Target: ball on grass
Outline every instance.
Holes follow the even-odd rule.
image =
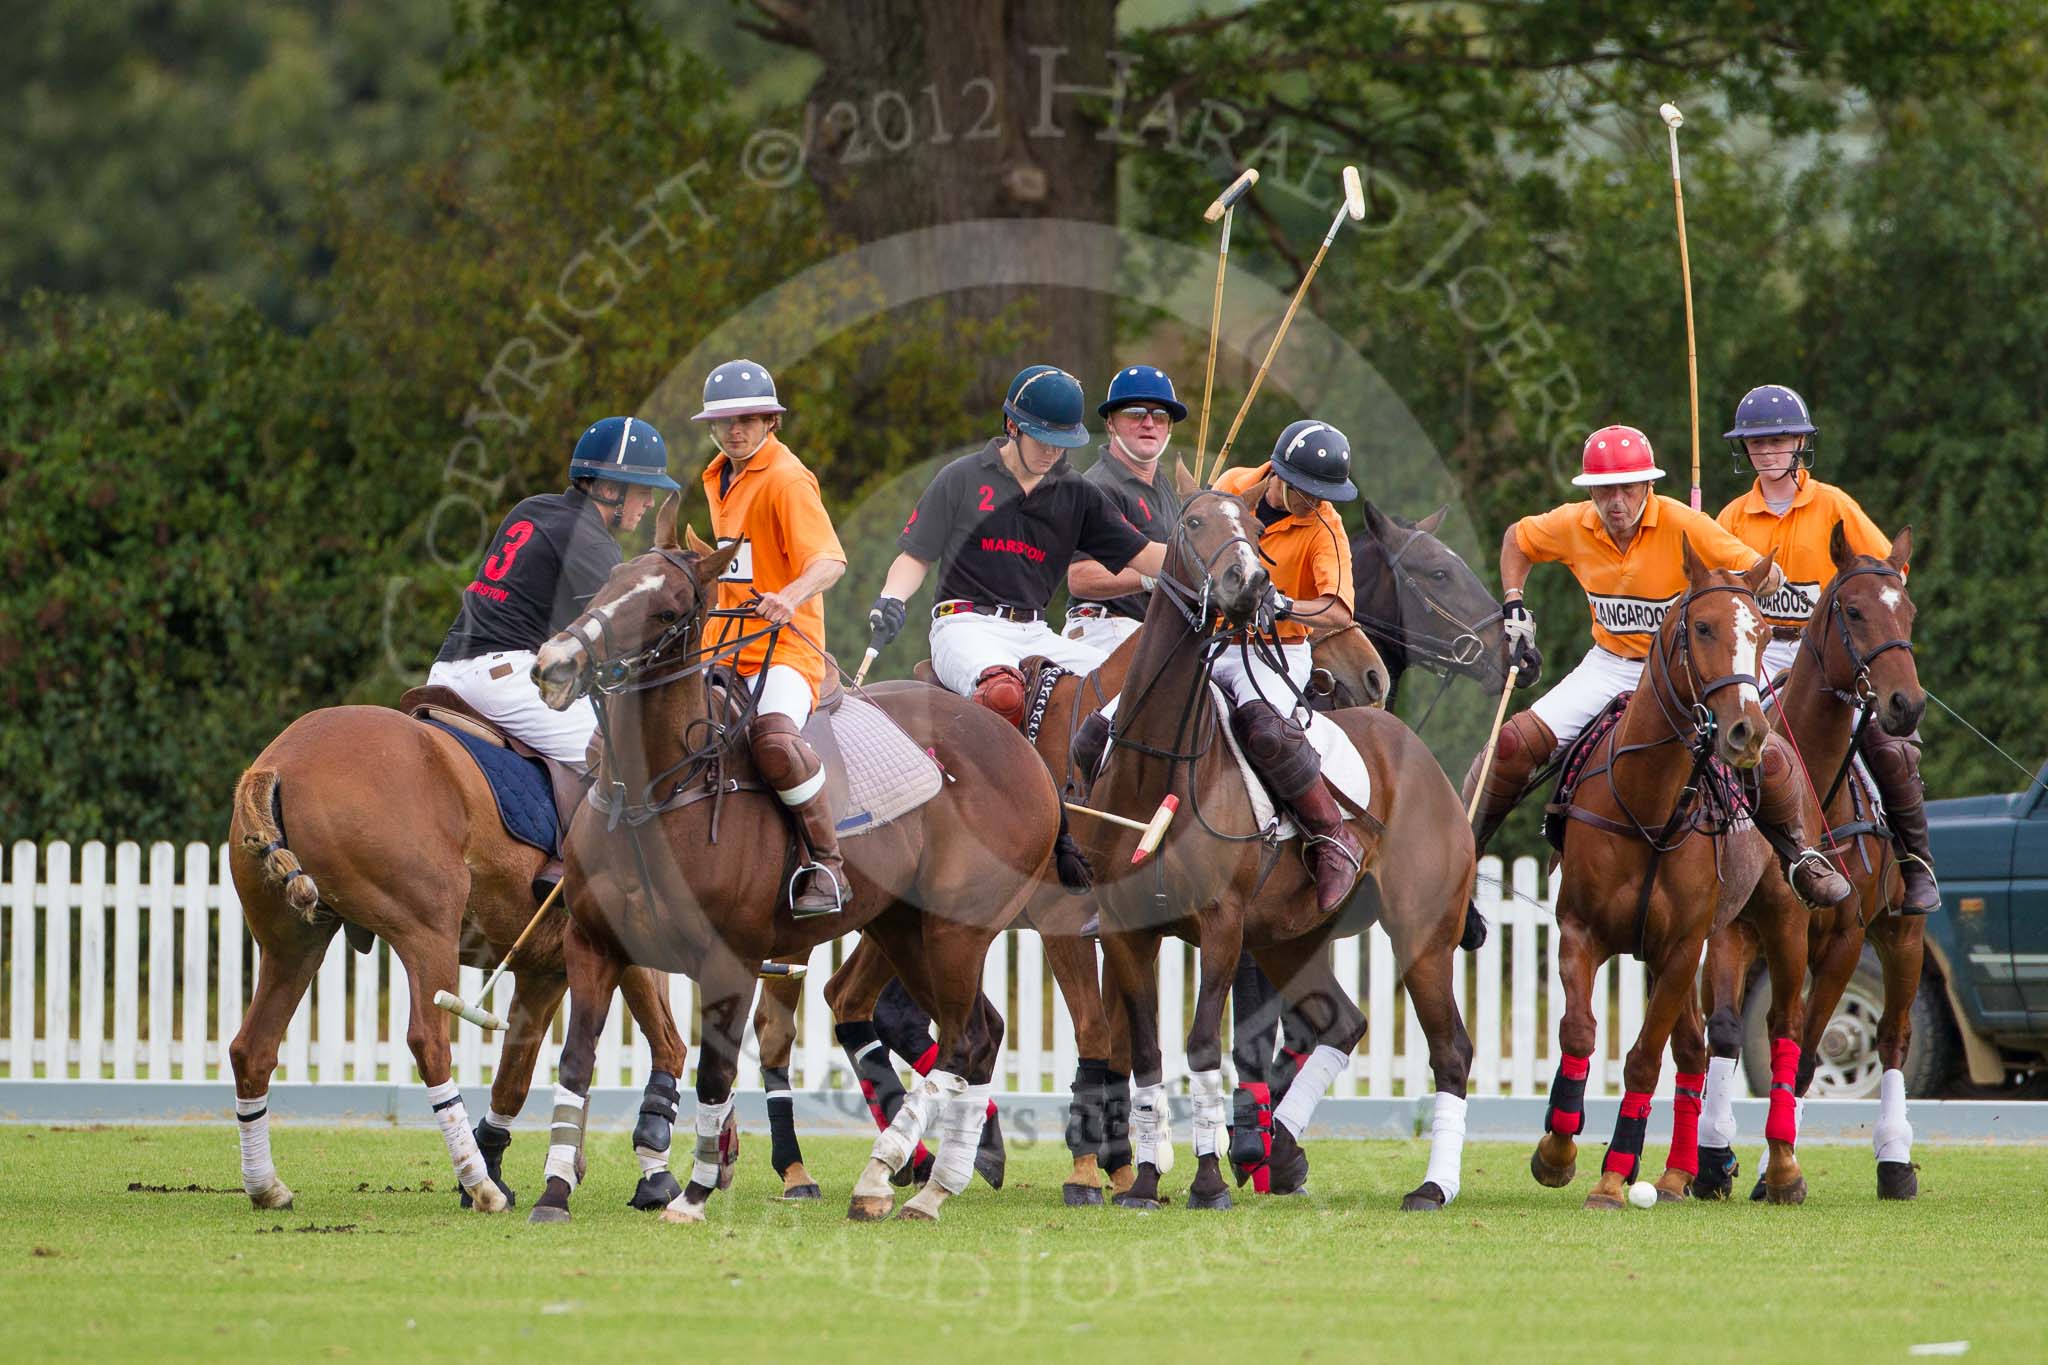
[[[1658,1201],[1657,1191],[1654,1185],[1645,1181],[1637,1181],[1628,1190],[1628,1201],[1634,1208],[1647,1209],[1654,1207]]]

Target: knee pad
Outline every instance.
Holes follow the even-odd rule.
[[[1523,762],[1533,767],[1547,761],[1556,746],[1555,736],[1541,719],[1532,712],[1524,711],[1513,716],[1504,724],[1496,744],[1496,763]]]
[[[783,715],[763,715],[755,718],[748,731],[750,749],[759,775],[786,804],[798,805],[815,795],[822,784],[822,765],[792,720]]]
[[[1304,794],[1320,776],[1320,759],[1301,728],[1263,700],[1240,704],[1231,715],[1231,723],[1247,758],[1282,800],[1290,801]]]
[[[976,680],[970,697],[975,701],[1021,729],[1025,716],[1025,680],[1020,668],[1008,665],[995,665],[983,670]]]

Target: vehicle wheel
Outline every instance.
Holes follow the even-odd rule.
[[[1874,950],[1866,948],[1819,1043],[1820,1056],[1808,1095],[1814,1098],[1875,1098],[1883,1068],[1876,1043],[1884,1005],[1882,973]],[[1955,1072],[1960,1044],[1939,981],[1925,975],[1911,1009],[1912,1036],[1904,1068],[1908,1096],[1931,1097],[1942,1094]],[[1744,1010],[1743,1065],[1752,1095],[1769,1094],[1769,1043],[1767,1019],[1771,998],[1769,975],[1759,972],[1748,988]]]

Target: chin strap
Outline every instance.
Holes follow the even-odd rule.
[[[1109,438],[1111,443],[1119,449],[1125,458],[1135,464],[1146,466],[1156,466],[1166,453],[1167,446],[1162,446],[1159,454],[1148,459],[1136,455],[1118,434],[1111,432]]]

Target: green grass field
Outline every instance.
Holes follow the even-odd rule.
[[[997,1194],[978,1183],[931,1224],[848,1225],[844,1197],[868,1144],[844,1137],[805,1144],[828,1199],[807,1207],[775,1203],[765,1137],[748,1136],[738,1180],[702,1227],[672,1227],[623,1206],[637,1174],[623,1133],[592,1134],[592,1169],[569,1227],[532,1228],[523,1221],[543,1151],[539,1135],[522,1131],[509,1158],[521,1209],[492,1219],[458,1211],[438,1135],[430,1130],[301,1129],[284,1122],[272,1130],[280,1172],[298,1194],[294,1211],[260,1215],[240,1195],[234,1135],[226,1128],[0,1129],[0,1359],[386,1358],[586,1360],[949,1360],[1258,1361],[1385,1359],[1778,1359],[1804,1362],[1904,1358],[1912,1344],[1969,1340],[1971,1360],[2040,1360],[2048,1349],[2048,1150],[1924,1148],[1920,1201],[1879,1206],[1867,1148],[1810,1148],[1804,1163],[1813,1194],[1804,1208],[1697,1204],[1605,1215],[1581,1212],[1586,1176],[1569,1192],[1537,1188],[1518,1145],[1468,1148],[1462,1197],[1442,1216],[1400,1215],[1394,1207],[1426,1162],[1422,1143],[1313,1141],[1310,1198],[1242,1202],[1226,1215],[1063,1208],[1058,1197],[1066,1153],[1055,1143],[1011,1152],[1009,1187]],[[1598,1164],[1594,1144],[1581,1147],[1581,1172]]]

